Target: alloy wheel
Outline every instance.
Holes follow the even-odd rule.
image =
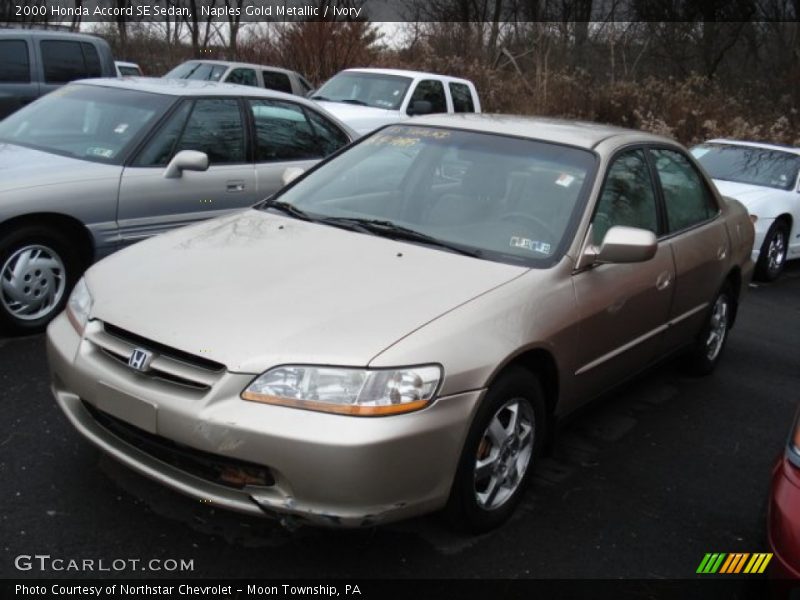
[[[529,466],[534,446],[535,417],[530,405],[524,398],[514,398],[501,406],[494,414],[484,432],[478,447],[474,468],[474,491],[478,506],[486,510],[494,510],[502,506],[517,490]]]
[[[720,353],[724,343],[728,328],[729,318],[729,303],[727,295],[721,294],[716,300],[711,315],[710,319],[708,336],[706,340],[706,355],[709,361],[714,361]]]

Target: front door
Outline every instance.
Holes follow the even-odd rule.
[[[573,280],[580,317],[575,376],[580,395],[586,397],[587,392],[605,389],[638,372],[656,358],[661,347],[672,300],[675,272],[672,251],[668,244],[660,243],[655,257],[646,262],[627,264],[603,264],[575,273]],[[592,231],[594,244],[599,245],[610,227],[618,225],[642,228],[660,234],[657,199],[651,173],[642,148],[634,148],[617,155],[609,167],[593,218]]]
[[[172,113],[133,161],[124,169],[121,181],[118,209],[118,224],[122,243],[129,243],[193,222],[221,215],[231,210],[248,207],[259,199],[254,166],[248,155],[247,148],[246,122],[238,98],[200,98],[195,100],[185,99]],[[184,171],[178,178],[164,178],[165,168],[174,155],[181,150],[194,150],[206,153],[209,159],[209,167],[205,172]]]

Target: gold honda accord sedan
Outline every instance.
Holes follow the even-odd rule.
[[[65,311],[47,329],[53,395],[73,425],[95,445],[134,470],[198,500],[232,510],[336,526],[365,526],[443,509],[455,524],[479,532],[499,525],[515,510],[536,462],[560,418],[666,356],[681,352],[694,373],[708,374],[718,362],[752,271],[753,225],[740,203],[722,197],[689,153],[672,139],[594,124],[490,115],[427,116],[385,127],[295,177],[282,191],[248,210],[164,234],[116,253],[93,266],[76,286]]]

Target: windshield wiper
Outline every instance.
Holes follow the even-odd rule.
[[[264,210],[272,208],[290,216],[307,221],[318,222],[318,220],[312,217],[304,211],[289,203],[276,200],[270,198],[258,205],[259,209]]]
[[[456,244],[441,240],[435,237],[397,224],[387,220],[341,217],[325,217],[321,222],[337,225],[352,226],[353,229],[358,229],[393,239],[408,241],[434,246],[472,257],[482,257],[482,251],[475,249],[468,249]]]
[[[331,101],[330,99],[324,96],[320,95],[314,95],[310,97],[310,99],[315,100],[327,101]]]
[[[363,101],[356,99],[343,99],[338,102],[363,106],[367,106],[367,103]]]

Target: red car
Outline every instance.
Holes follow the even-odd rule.
[[[800,579],[800,411],[797,417],[784,454],[777,462],[773,470],[772,485],[768,511],[768,535],[770,548],[774,555],[771,566],[773,577]]]

